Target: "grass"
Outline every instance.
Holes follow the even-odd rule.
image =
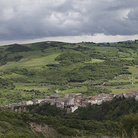
[[[136,53],[132,53],[132,55],[135,59],[136,58],[138,57],[138,54]]]
[[[131,75],[122,75],[118,76],[112,80],[108,81],[109,82],[133,82],[133,84],[129,84],[121,86],[122,85],[114,86],[106,86],[105,88],[109,89],[110,90],[114,93],[121,93],[130,92],[130,91],[138,89],[138,83],[135,82],[138,82],[138,65],[134,65],[136,66],[128,66],[129,68],[128,70],[133,74]]]
[[[138,84],[132,84],[128,85],[120,86],[121,87],[118,86],[110,88],[107,88],[113,92],[111,93],[119,93],[132,92],[130,91],[138,89]]]
[[[85,86],[81,86],[83,87],[73,87],[75,88],[65,90],[59,91],[59,95],[62,96],[63,96],[68,93],[81,93],[82,91],[86,91],[87,89],[87,87]]]
[[[130,60],[134,60],[134,58],[121,58],[123,59]]]
[[[27,58],[20,60],[22,61],[16,62],[8,62],[6,65],[0,66],[0,71],[2,71],[8,68],[20,67],[21,68],[23,67],[24,68],[39,70],[46,66],[48,64],[57,64],[60,62],[56,61],[55,62],[55,58],[61,53],[54,53],[54,54],[37,58],[31,58],[27,59],[29,58],[25,59]]]
[[[92,59],[89,61],[84,63],[97,63],[104,62],[104,60],[98,59]]]
[[[60,53],[56,53],[51,55],[50,55],[38,58],[34,58],[29,60],[29,61],[24,62],[18,65],[21,65],[19,66],[30,67],[36,67],[45,65],[50,64],[58,64],[58,62],[54,60],[59,54]]]
[[[4,75],[4,77],[2,78],[7,79],[12,79],[10,78],[15,79],[28,79],[28,77],[23,75],[15,74],[17,73],[11,73],[13,74],[8,74]]]
[[[0,66],[0,71],[1,71],[7,68],[16,67],[14,66],[29,68],[35,69],[39,69],[43,66],[47,65],[48,64],[58,64],[57,60],[56,62],[55,59],[61,52],[62,51],[56,48],[50,48],[46,50],[44,51],[46,52],[41,52],[40,50],[36,51],[22,52],[20,52],[20,54],[18,52],[18,55],[20,55],[24,56],[23,57],[20,61],[16,62],[15,61],[11,62],[9,62],[6,64],[2,66]],[[14,54],[16,57],[16,54],[13,53],[12,57]]]
[[[37,83],[32,84],[32,83],[14,83],[16,87],[15,88],[17,90],[21,89],[21,90],[32,90],[33,88],[34,90],[47,91],[50,88],[50,86],[42,86],[37,84]],[[51,87],[52,87],[52,86]]]
[[[101,47],[95,46],[97,47],[92,47],[95,49],[100,52],[100,51],[113,52],[117,52],[117,49],[113,47]]]
[[[119,57],[124,58],[130,57],[130,54],[129,53],[119,52],[118,51]]]
[[[134,75],[138,75],[138,65],[134,65],[136,66],[129,66],[129,70],[132,74],[134,77]]]

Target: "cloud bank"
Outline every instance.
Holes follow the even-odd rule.
[[[66,38],[68,36],[93,36],[96,34],[104,34],[108,36],[113,35],[123,36],[136,35],[138,34],[138,26],[137,28],[138,22],[138,0],[57,0],[0,0],[0,41],[17,40],[24,40],[37,39],[47,37],[53,37],[55,38],[62,37]]]

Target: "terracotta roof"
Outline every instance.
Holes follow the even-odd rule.
[[[127,92],[130,94],[132,94],[132,92]]]

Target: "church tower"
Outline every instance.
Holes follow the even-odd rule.
[[[58,95],[58,90],[56,90],[56,97],[60,97]]]

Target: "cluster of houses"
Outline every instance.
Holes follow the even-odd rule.
[[[94,105],[92,104],[97,104],[99,105],[103,103],[101,102],[109,101],[113,99],[115,97],[126,97],[124,98],[134,97],[136,101],[137,99],[138,101],[138,90],[134,90],[134,91],[126,93],[115,94],[111,93],[109,94],[105,94],[103,93],[97,96],[91,96],[87,97],[84,95],[80,93],[71,93],[67,94],[63,97],[58,96],[58,91],[56,91],[56,95],[50,96],[46,96],[45,98],[41,99],[36,99],[28,101],[23,101],[19,103],[15,103],[7,105],[1,106],[3,108],[8,108],[14,110],[15,110],[15,107],[24,107],[28,105],[37,105],[35,104],[43,105],[45,103],[49,103],[51,105],[56,105],[58,107],[67,109],[67,112],[73,112],[80,107],[85,107],[89,104]]]

